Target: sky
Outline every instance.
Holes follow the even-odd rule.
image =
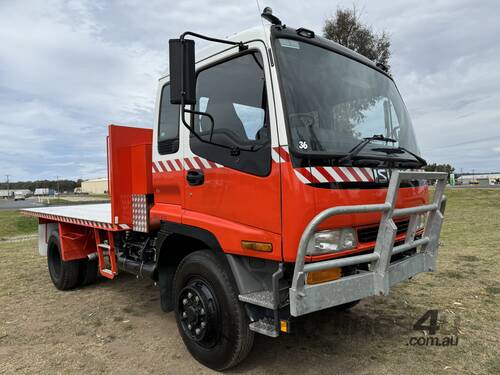
[[[190,30],[218,37],[225,37],[246,28],[261,24],[256,1],[185,0],[176,2],[155,0],[144,1],[77,0],[0,0],[0,182],[9,174],[11,181],[65,178],[92,178],[106,175],[106,134],[109,123],[152,128],[158,77],[168,68],[168,39],[178,37],[183,31]],[[354,1],[364,22],[378,32],[385,31],[390,35],[392,46],[391,69],[411,116],[422,154],[430,162],[451,163],[458,171],[500,171],[500,24],[498,20],[500,4],[499,0],[413,0],[382,2]],[[325,19],[334,14],[337,7],[352,7],[353,1],[334,1],[258,0],[260,7],[271,6],[275,14],[288,26],[308,28],[320,33]]]

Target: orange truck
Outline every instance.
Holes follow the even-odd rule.
[[[423,272],[434,271],[444,210],[446,174],[421,171],[426,162],[421,158],[408,112],[387,69],[346,48],[318,36],[311,30],[286,27],[266,9],[263,15],[270,25],[244,31],[224,40],[189,32],[170,42],[170,74],[160,77],[153,130],[110,125],[107,145],[110,204],[102,204],[26,209],[24,213],[39,217],[39,253],[47,256],[49,273],[56,288],[65,291],[91,283],[99,276],[114,280],[121,271],[152,279],[159,285],[161,309],[174,313],[180,334],[189,352],[202,364],[220,371],[242,362],[251,349],[255,332],[273,337],[289,332],[296,317],[327,308],[348,309],[365,297],[388,294],[391,286]],[[200,51],[195,51],[194,37],[212,42]]]

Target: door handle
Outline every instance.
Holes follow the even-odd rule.
[[[187,173],[186,178],[189,185],[194,186],[198,186],[203,184],[204,182],[204,175],[203,171],[199,170],[188,170]]]

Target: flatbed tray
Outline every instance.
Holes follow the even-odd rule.
[[[48,220],[59,222],[65,222],[80,225],[112,230],[127,230],[131,228],[125,224],[113,224],[111,217],[111,203],[102,203],[100,204],[85,204],[34,208],[22,209],[21,212],[26,215],[33,216]]]

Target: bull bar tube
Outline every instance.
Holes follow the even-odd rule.
[[[401,171],[395,170],[389,182],[385,203],[365,205],[341,206],[329,208],[316,215],[309,223],[303,233],[299,244],[291,288],[289,290],[291,316],[298,316],[375,295],[387,295],[392,285],[408,279],[421,272],[435,272],[439,240],[445,207],[446,199],[443,193],[447,182],[447,173],[439,172]],[[305,263],[307,248],[318,225],[328,218],[339,215],[371,212],[382,212],[379,228],[373,253],[310,263]],[[435,180],[436,184],[433,202],[429,204],[399,209],[395,207],[401,182],[413,180]],[[369,262],[369,271],[359,270],[356,274],[343,277],[337,280],[311,285],[306,284],[306,276],[308,272],[355,265]],[[393,218],[410,216],[409,223],[404,243],[394,246],[397,229]],[[418,222],[418,215],[428,214],[422,238],[415,239]],[[397,261],[391,262],[392,255],[420,247],[420,251]]]

